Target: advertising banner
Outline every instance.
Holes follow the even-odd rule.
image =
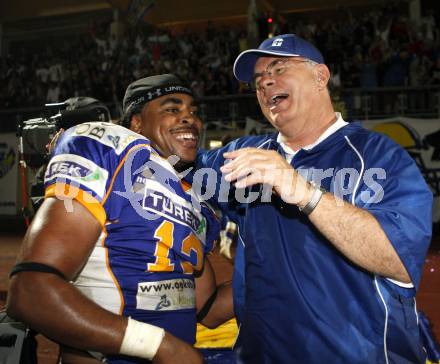
[[[405,148],[415,160],[432,191],[434,196],[433,217],[433,222],[440,222],[440,119],[421,119],[402,117],[394,117],[394,118],[375,120],[370,120],[362,122],[365,127],[385,134]]]
[[[17,205],[17,187],[18,165],[18,140],[15,133],[8,133],[4,134],[0,134],[0,215],[16,215],[18,210]]]

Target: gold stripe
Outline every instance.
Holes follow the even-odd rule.
[[[181,179],[180,182],[182,187],[184,191],[184,192],[188,192],[191,188],[192,187],[191,184],[186,181]]]
[[[75,186],[70,185],[63,183],[56,183],[51,185],[46,189],[45,194],[45,198],[49,197],[53,197],[57,198],[61,200],[70,199],[75,199],[85,207],[98,221],[103,228],[106,220],[106,213],[103,207],[97,199],[87,192],[84,191]]]

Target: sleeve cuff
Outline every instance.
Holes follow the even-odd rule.
[[[61,200],[70,199],[75,199],[80,203],[95,217],[102,227],[104,226],[106,219],[106,213],[103,207],[99,201],[89,193],[82,190],[77,187],[62,183],[56,183],[47,187],[45,191],[45,198],[52,197],[57,198]]]

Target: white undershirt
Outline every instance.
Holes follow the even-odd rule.
[[[323,141],[334,133],[341,128],[348,124],[347,122],[343,120],[341,114],[339,112],[335,113],[337,118],[336,122],[329,126],[320,136],[314,143],[305,146],[300,149],[295,151],[290,148],[284,141],[285,139],[280,132],[277,137],[277,142],[279,143],[286,155],[286,160],[290,163],[295,155],[302,149],[307,150],[311,149]]]

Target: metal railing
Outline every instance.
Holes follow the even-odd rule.
[[[425,87],[385,88],[364,89],[356,88],[333,90],[331,95],[334,99],[336,108],[343,106],[340,111],[344,111],[347,120],[361,120],[378,119],[404,115],[409,117],[428,118],[440,118],[440,86]],[[225,120],[242,121],[247,117],[258,119],[263,118],[254,93],[237,95],[205,98],[201,100],[201,115],[206,121],[217,120]]]
[[[347,120],[364,120],[384,118],[402,115],[410,117],[425,118],[440,118],[440,86],[427,86],[423,87],[385,88],[363,89],[358,88],[333,90],[331,94],[335,97],[336,108],[341,107]],[[254,93],[249,94],[227,95],[207,97],[200,100],[200,116],[208,124],[213,121],[233,122],[239,125],[248,117],[259,120],[264,120]],[[19,108],[21,109],[0,110],[0,132],[11,131],[15,130],[18,122],[27,119],[45,116],[46,108]],[[117,105],[108,104],[114,118],[118,118]]]
[[[398,87],[388,88],[356,89],[346,89],[340,90],[340,98],[344,101],[347,111],[348,119],[359,119],[363,120],[376,119],[402,115],[410,117],[425,118],[440,118],[440,86],[427,86],[423,87],[408,87],[402,88]]]

